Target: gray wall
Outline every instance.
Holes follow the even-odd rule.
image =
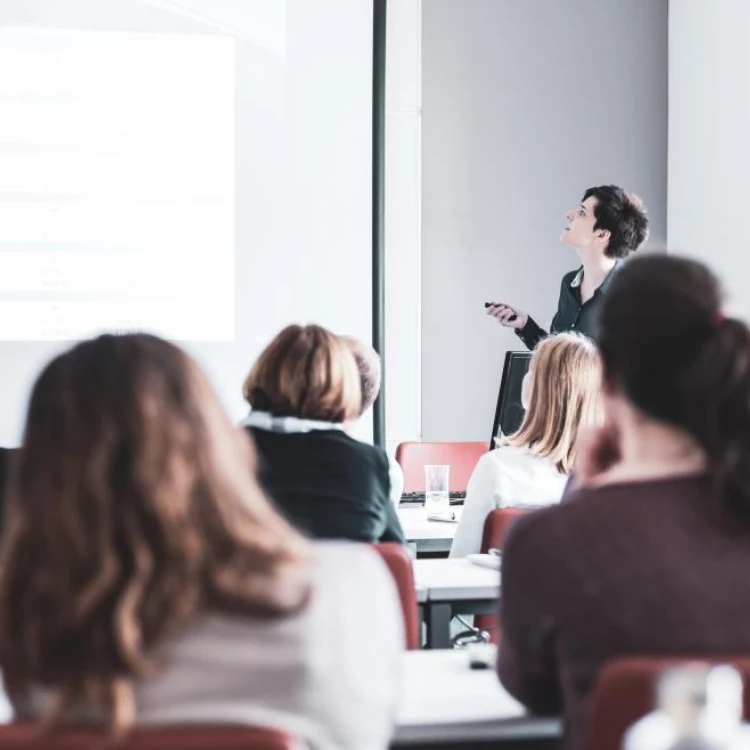
[[[587,186],[615,182],[637,192],[647,203],[652,224],[650,247],[665,245],[667,185],[667,0],[424,0],[423,5],[423,95],[422,436],[424,440],[488,439],[505,350],[523,348],[517,337],[483,315],[484,300],[505,300],[531,313],[542,324],[547,327],[555,310],[561,275],[577,265],[575,252],[558,243],[566,209],[576,204]]]

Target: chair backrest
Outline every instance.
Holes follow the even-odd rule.
[[[533,508],[503,507],[489,512],[485,520],[480,551],[486,553],[492,548],[502,549],[508,532],[514,521],[522,515],[529,512]],[[476,615],[475,622],[476,627],[489,633],[491,643],[499,644],[501,637],[501,623],[498,615]]]
[[[533,510],[533,508],[506,507],[493,510],[487,516],[484,523],[482,541],[480,549],[481,552],[487,552],[490,548],[502,549],[507,534],[514,521],[519,517]]]
[[[373,543],[374,548],[379,552],[392,574],[396,583],[403,613],[404,621],[406,648],[410,650],[420,649],[420,622],[416,598],[412,559],[407,549],[401,544],[394,542]]]
[[[431,464],[447,464],[451,465],[450,480],[450,492],[465,492],[471,475],[480,457],[487,452],[487,442],[404,442],[399,444],[396,451],[396,460],[404,471],[404,492],[425,492],[424,466]]]
[[[655,701],[655,688],[658,677],[668,667],[683,663],[700,661],[733,665],[742,673],[745,681],[744,704],[744,715],[746,719],[750,718],[750,656],[685,655],[681,656],[630,657],[614,660],[606,665],[598,676],[591,702],[585,750],[621,750],[624,734],[631,725],[654,709]]]
[[[251,750],[304,750],[308,745],[278,730],[253,726],[219,725],[206,726],[197,725],[179,725],[149,729],[138,729],[131,733],[123,743],[117,745],[118,750],[177,750]],[[38,726],[26,723],[0,725],[0,749],[5,750],[89,750],[102,746],[103,735],[99,730],[81,728],[64,728],[43,739],[38,739]]]

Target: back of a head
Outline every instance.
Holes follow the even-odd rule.
[[[243,431],[233,428],[200,368],[177,347],[150,335],[104,336],[80,344],[53,360],[38,377],[29,402],[23,446],[10,486],[7,526],[3,533],[2,578],[0,585],[0,664],[9,692],[22,694],[33,685],[46,685],[66,700],[92,702],[111,713],[115,727],[128,723],[126,690],[149,667],[151,650],[186,625],[204,608],[278,616],[303,606],[308,587],[297,571],[307,554],[307,543],[278,516],[262,494],[254,475],[252,446]]]
[[[243,388],[243,396],[253,410],[271,413],[276,416],[288,416],[337,423],[356,419],[360,413],[361,397],[359,372],[352,352],[342,338],[318,325],[290,325],[281,331],[261,353],[246,379]]]
[[[706,452],[710,471],[722,496],[742,515],[750,520],[750,332],[745,324],[722,313],[722,289],[717,279],[705,265],[695,261],[667,255],[650,255],[630,261],[618,274],[605,297],[601,315],[599,341],[607,381],[616,386],[637,409],[651,418],[687,430]]]
[[[598,351],[591,340],[577,333],[561,333],[546,338],[535,348],[530,365],[533,381],[529,402],[520,430],[508,439],[509,444],[528,447],[534,454],[551,459],[562,473],[569,473],[572,469],[578,450],[581,435],[588,428],[602,422],[601,370]]]
[[[612,258],[624,258],[639,249],[648,237],[649,223],[644,204],[639,197],[615,185],[605,185],[590,188],[584,193],[583,201],[593,196],[596,200],[594,212],[596,230],[606,230],[611,233],[605,254]]]
[[[360,381],[362,401],[360,411],[360,415],[364,414],[374,403],[380,391],[381,383],[381,357],[372,346],[359,339],[349,336],[341,337],[349,347],[355,359],[360,377]]]

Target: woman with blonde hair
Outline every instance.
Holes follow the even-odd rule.
[[[108,723],[114,739],[136,723],[248,723],[281,728],[314,748],[386,748],[390,735],[403,630],[393,582],[376,553],[360,545],[310,543],[276,513],[255,480],[253,447],[244,432],[231,425],[201,370],[187,355],[169,343],[145,334],[85,341],[52,361],[39,376],[31,395],[22,450],[11,477],[8,512],[0,562],[0,667],[7,690],[20,718],[42,718],[51,726],[65,718]]]
[[[576,458],[582,432],[602,421],[601,373],[598,353],[593,342],[580,334],[562,333],[542,339],[534,351],[522,387],[522,403],[526,411],[520,429],[514,434],[504,439],[499,447],[481,458],[470,479],[461,519],[451,549],[451,557],[462,557],[479,551],[485,519],[490,512],[499,507],[545,506],[559,502]]]
[[[349,344],[341,337],[318,325],[290,325],[281,331],[262,352],[246,379],[243,394],[251,409],[243,424],[253,437],[260,457],[259,474],[261,482],[287,520],[316,539],[346,539],[366,542],[389,541],[406,542],[391,499],[388,457],[380,448],[360,442],[348,434],[347,426],[361,415],[362,392],[359,369]]]

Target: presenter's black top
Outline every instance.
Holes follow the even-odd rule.
[[[583,277],[582,267],[565,275],[562,280],[557,312],[553,318],[550,330],[551,334],[571,331],[583,334],[595,340],[596,338],[599,312],[603,295],[611,284],[620,265],[618,262],[589,300],[581,304],[580,288]],[[530,316],[525,326],[515,332],[530,350],[534,349],[541,339],[548,335]]]
[[[315,539],[343,539],[365,542],[393,541],[405,543],[403,531],[390,496],[390,483],[388,457],[382,449],[356,440],[340,429],[291,433],[277,432],[246,426],[255,441],[258,457],[258,473],[261,484],[269,494],[278,510],[292,524]]]

